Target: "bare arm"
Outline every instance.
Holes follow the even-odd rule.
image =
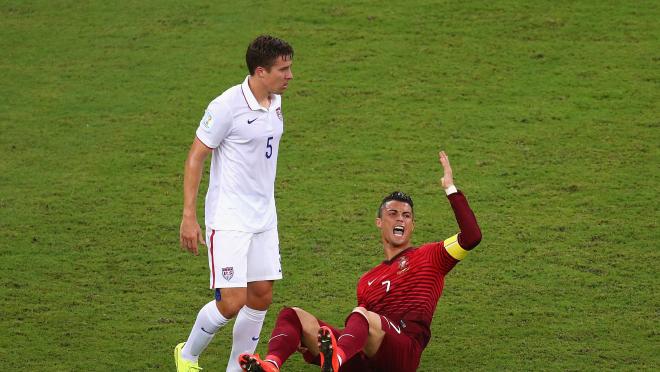
[[[184,174],[184,187],[183,185],[184,197],[182,221],[180,227],[180,242],[181,246],[197,256],[199,254],[198,247],[198,243],[204,245],[205,241],[199,224],[197,220],[196,212],[197,196],[202,175],[202,172],[205,160],[212,150],[205,145],[197,138],[195,138],[185,163]]]

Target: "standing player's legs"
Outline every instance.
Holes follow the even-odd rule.
[[[227,372],[234,372],[241,371],[238,360],[241,354],[253,354],[256,348],[267,311],[272,301],[273,289],[273,281],[282,278],[279,249],[279,242],[277,229],[272,229],[261,233],[254,234],[247,254],[247,296],[245,304],[238,313],[233,330],[233,342]]]
[[[229,322],[245,304],[247,296],[247,252],[251,239],[251,234],[240,232],[207,229],[207,246],[209,251],[210,283],[211,288],[216,289],[216,299],[206,304],[199,312],[194,325],[188,338],[180,351],[180,355],[183,360],[183,367],[178,370],[183,370],[188,365],[187,360],[196,364],[200,354],[206,349],[217,331]],[[182,365],[177,358],[178,367]]]

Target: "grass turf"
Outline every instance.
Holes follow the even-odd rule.
[[[276,185],[285,280],[277,283],[275,300],[261,338],[266,341],[279,307],[299,305],[338,325],[354,305],[356,278],[383,258],[373,220],[380,198],[397,188],[414,196],[417,216],[416,243],[441,239],[456,232],[455,221],[438,185],[440,170],[435,153],[442,148],[450,154],[458,186],[465,191],[482,226],[485,240],[449,277],[433,323],[433,339],[424,354],[419,371],[520,369],[524,370],[657,369],[659,364],[657,251],[659,109],[658,5],[652,2],[580,1],[496,2],[417,1],[401,4],[361,1],[344,4],[329,1],[269,3],[137,2],[5,1],[0,4],[0,92],[0,359],[6,367],[43,371],[172,369],[171,348],[186,337],[198,309],[209,299],[206,257],[191,257],[177,250],[183,161],[207,102],[245,76],[244,48],[255,35],[268,32],[289,40],[296,50],[293,82],[284,99],[285,126]],[[200,361],[208,371],[224,371],[230,328],[222,330]],[[293,371],[315,370],[294,357],[286,366]]]

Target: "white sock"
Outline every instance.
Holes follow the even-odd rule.
[[[206,349],[216,332],[222,327],[227,324],[229,320],[224,317],[217,308],[215,300],[206,304],[199,312],[196,320],[188,339],[185,344],[182,350],[182,358],[197,362],[200,354]]]
[[[231,354],[226,372],[238,372],[242,371],[238,363],[238,357],[244,353],[254,353],[258,342],[261,330],[267,311],[254,310],[244,305],[238,313],[233,329],[233,341]]]

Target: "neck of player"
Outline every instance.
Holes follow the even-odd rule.
[[[270,97],[270,93],[266,87],[254,76],[250,76],[248,80],[248,84],[254,96],[258,102],[262,107],[268,108],[271,102]]]
[[[410,247],[410,244],[403,245],[399,246],[394,246],[385,242],[383,242],[383,247],[386,260],[389,261],[396,256],[402,252]]]

